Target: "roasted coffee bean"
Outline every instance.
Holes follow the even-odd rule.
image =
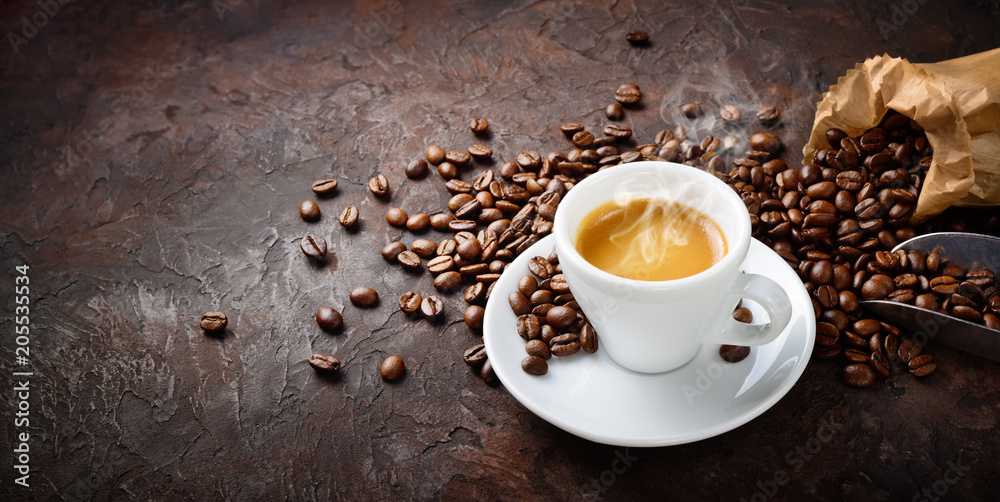
[[[760,123],[766,125],[772,125],[776,123],[780,117],[780,110],[773,106],[768,106],[760,108],[757,112],[756,116]]]
[[[480,257],[482,250],[482,246],[478,239],[470,239],[462,242],[457,246],[457,255],[467,262],[472,261]]]
[[[309,358],[308,362],[317,372],[326,373],[333,373],[339,370],[341,366],[341,362],[336,357],[326,354],[316,353]]]
[[[405,364],[402,358],[396,355],[392,355],[385,359],[380,369],[380,374],[383,379],[387,381],[394,381],[400,378],[405,373]]]
[[[908,364],[908,368],[911,374],[920,377],[925,376],[935,371],[936,365],[933,360],[933,357],[927,354],[923,354],[910,360]]]
[[[572,325],[576,320],[576,312],[571,308],[564,306],[557,306],[547,311],[546,320],[548,324],[558,329],[566,328]]]
[[[538,281],[534,276],[530,275],[525,275],[519,280],[518,285],[518,291],[526,297],[529,297],[533,294],[538,290]]]
[[[585,130],[575,133],[572,138],[572,143],[576,146],[580,148],[584,148],[588,147],[592,145],[594,140],[594,135],[589,132]]]
[[[444,161],[446,162],[441,162],[438,166],[438,172],[442,179],[449,180],[457,178],[459,175],[457,166],[456,166],[450,162]]]
[[[425,155],[427,161],[432,164],[437,165],[442,163],[445,159],[445,150],[439,146],[435,145],[431,145],[426,148]]]
[[[898,357],[905,362],[908,362],[919,355],[922,349],[921,345],[909,339],[905,339],[900,342],[897,352]]]
[[[228,324],[228,319],[225,313],[219,312],[210,312],[203,314],[200,320],[199,325],[201,329],[207,332],[220,332],[225,330]]]
[[[463,167],[468,165],[471,160],[471,156],[466,152],[462,151],[453,150],[451,151],[447,151],[445,155],[445,160],[459,167]]]
[[[399,241],[395,241],[388,244],[384,247],[381,252],[382,256],[387,260],[396,260],[400,253],[401,253],[407,249],[406,245]]]
[[[552,355],[549,347],[546,343],[539,339],[532,339],[527,342],[525,346],[525,350],[529,356],[534,356],[546,360],[550,359]]]
[[[492,385],[498,381],[498,379],[493,369],[491,361],[488,359],[486,359],[481,368],[479,375],[483,379],[485,383]]]
[[[427,175],[428,171],[428,162],[422,159],[415,159],[409,163],[405,169],[405,173],[408,178],[415,179],[420,179]]]
[[[470,120],[469,127],[472,132],[477,135],[481,135],[485,134],[488,130],[489,124],[486,119],[479,118],[475,118]]]
[[[464,300],[468,303],[473,304],[481,303],[485,298],[487,287],[481,283],[475,283],[467,288],[463,296]]]
[[[388,180],[384,175],[380,174],[369,180],[368,186],[371,193],[377,197],[385,197],[390,193],[390,189]]]
[[[633,45],[642,45],[647,44],[649,40],[649,36],[647,32],[640,30],[635,30],[629,32],[626,36],[626,40]]]
[[[468,365],[474,367],[484,363],[487,359],[487,355],[484,344],[478,344],[466,349],[463,353],[463,361]]]
[[[736,106],[730,105],[724,105],[720,110],[720,116],[725,122],[729,122],[731,123],[740,121],[742,119],[742,115],[740,111]]]
[[[426,213],[418,213],[406,219],[406,229],[412,232],[424,232],[431,223],[431,217]]]
[[[567,343],[554,343],[550,348],[552,355],[563,357],[574,354],[580,350],[581,344],[577,341]]]
[[[545,375],[548,369],[548,365],[546,360],[540,357],[532,355],[529,355],[522,360],[521,365],[523,371],[529,374],[538,376]]]
[[[321,214],[319,206],[314,201],[306,200],[300,204],[299,210],[300,216],[303,220],[311,221],[318,220]]]
[[[526,296],[519,292],[512,292],[509,296],[508,301],[515,315],[520,315],[530,313],[533,306]]]
[[[485,311],[483,307],[476,305],[470,305],[465,309],[464,318],[465,322],[472,330],[482,330]]]
[[[641,93],[639,87],[634,84],[627,83],[620,86],[615,93],[615,100],[623,105],[628,106],[637,104],[641,99]]]
[[[492,149],[485,145],[476,144],[468,147],[468,153],[474,158],[478,160],[482,160],[489,159],[493,153]]]
[[[300,247],[305,255],[315,260],[320,261],[325,259],[327,252],[327,245],[326,241],[323,237],[315,235],[307,235],[300,241]]]
[[[412,251],[422,258],[429,259],[434,257],[437,255],[438,245],[432,241],[427,239],[415,239],[410,246],[410,250]]]
[[[547,288],[539,289],[529,296],[529,301],[534,305],[539,305],[547,303],[553,303],[556,296],[554,292]],[[572,318],[571,320],[568,322],[572,322]]]
[[[862,388],[870,387],[875,384],[876,379],[875,374],[868,364],[850,364],[844,368],[842,376],[842,381],[846,384],[850,386]]]
[[[363,286],[359,286],[351,291],[349,297],[351,302],[357,307],[363,308],[368,307],[375,307],[378,303],[378,293],[372,288]]]
[[[744,307],[738,307],[733,311],[732,317],[739,322],[744,323],[753,323],[753,316],[752,312],[748,309]]]
[[[632,129],[626,126],[615,124],[611,124],[606,126],[603,131],[606,135],[614,137],[622,141],[626,141],[631,137],[633,133]]]
[[[828,346],[836,345],[840,337],[840,330],[835,325],[828,322],[816,322],[816,336],[815,343],[819,345]]]
[[[598,348],[598,336],[596,331],[588,322],[580,331],[579,340],[581,348],[587,353],[595,353]]]
[[[893,279],[884,274],[876,274],[866,281],[862,287],[862,297],[866,300],[879,300],[884,299],[894,290],[895,286]]]
[[[443,255],[441,256],[437,256],[433,258],[428,262],[427,267],[428,271],[434,274],[441,274],[454,268],[454,259],[448,255]]]
[[[782,140],[776,135],[769,133],[756,133],[750,137],[750,144],[752,149],[774,154],[780,151],[783,147]]]
[[[312,191],[317,194],[322,195],[327,195],[331,194],[336,191],[338,185],[338,181],[334,179],[324,179],[316,181],[312,184]]]
[[[888,377],[891,372],[891,367],[889,362],[885,355],[881,352],[873,352],[870,357],[869,365],[875,373],[883,377]]]
[[[316,311],[315,318],[318,326],[327,331],[333,331],[340,330],[343,325],[343,318],[340,312],[330,307],[321,307]]]
[[[390,208],[386,213],[386,220],[389,225],[397,227],[401,227],[405,225],[409,217],[407,213],[403,210],[399,208]]]
[[[748,357],[751,351],[750,347],[733,345],[722,345],[719,350],[720,357],[727,362],[732,363],[736,363],[741,361]]]
[[[958,291],[960,283],[956,278],[947,275],[943,275],[930,280],[930,287],[933,292],[944,295],[949,295]]]
[[[537,315],[530,313],[526,313],[518,316],[516,323],[517,332],[523,339],[528,340],[539,338],[542,326],[540,319]]]
[[[610,120],[616,121],[620,120],[624,118],[624,111],[620,103],[614,103],[609,105],[605,109],[605,113],[606,117]]]
[[[401,252],[396,258],[398,263],[407,270],[416,270],[421,266],[422,262],[420,256],[416,253],[410,250],[406,250]]]
[[[357,227],[359,220],[359,212],[357,207],[349,206],[343,210],[338,217],[339,222],[344,228],[353,229]]]
[[[444,307],[442,300],[436,296],[428,296],[423,298],[420,307],[420,311],[423,317],[429,320],[434,320],[438,318],[443,311]],[[472,323],[471,325],[467,316],[466,318],[466,322],[472,329],[478,329]],[[475,306],[470,306],[469,308],[481,309],[481,307]],[[482,319],[480,317],[479,322],[479,328],[481,328],[481,323]],[[467,308],[466,315],[469,314],[468,309]]]
[[[951,311],[951,314],[956,317],[974,323],[982,323],[982,316],[979,311],[972,307],[966,306],[954,306]]]
[[[529,271],[539,278],[544,279],[549,278],[554,272],[554,267],[545,257],[536,256],[529,260],[528,265]]]
[[[689,119],[695,119],[699,117],[704,113],[700,104],[696,102],[690,102],[681,105],[680,110],[683,115]]]
[[[398,303],[401,311],[407,314],[416,314],[420,309],[423,298],[420,294],[410,291],[400,296]]]
[[[432,281],[435,288],[441,291],[449,291],[459,287],[462,283],[462,277],[460,273],[455,271],[449,271],[439,275]]]

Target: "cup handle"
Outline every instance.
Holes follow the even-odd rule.
[[[730,316],[726,315],[721,329],[710,330],[706,342],[713,343],[749,346],[764,345],[776,339],[791,320],[791,302],[783,288],[770,278],[760,275],[742,273],[731,288],[726,300],[726,305],[734,305],[740,298],[748,298],[760,304],[770,319],[769,323],[759,324],[748,324],[737,321]]]

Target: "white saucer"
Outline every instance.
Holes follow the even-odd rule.
[[[516,317],[511,310],[507,299],[521,277],[528,273],[527,261],[534,256],[549,256],[555,241],[549,236],[529,248],[508,266],[496,285],[486,308],[484,323],[484,343],[494,370],[508,391],[524,406],[547,421],[573,434],[596,442],[621,446],[649,447],[682,444],[715,436],[731,430],[762,414],[783,397],[803,373],[812,351],[815,334],[815,320],[811,300],[796,273],[771,249],[754,239],[742,267],[744,271],[768,276],[784,288],[793,304],[791,322],[776,340],[766,345],[752,348],[750,356],[738,363],[727,363],[718,356],[718,345],[705,345],[694,359],[681,368],[661,374],[643,374],[624,369],[609,358],[603,349],[591,354],[580,351],[570,356],[551,358],[547,375],[535,376],[523,372],[519,363],[526,356],[523,339],[516,332]],[[747,305],[759,320],[765,316],[757,305]]]

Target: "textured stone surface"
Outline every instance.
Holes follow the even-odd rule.
[[[415,237],[384,224],[390,204],[412,212],[437,210],[448,198],[435,173],[420,182],[406,179],[402,168],[431,142],[456,150],[478,142],[466,127],[471,117],[488,118],[495,157],[510,160],[520,151],[570,148],[554,126],[569,119],[597,127],[619,83],[633,80],[643,88],[643,105],[624,119],[644,139],[683,120],[677,106],[698,99],[714,118],[720,104],[780,105],[789,163],[805,141],[819,94],[856,62],[883,52],[929,63],[1000,46],[996,2],[893,2],[877,7],[854,1],[832,4],[755,2],[442,2],[220,2],[69,2],[21,45],[0,47],[0,263],[3,267],[1,381],[20,368],[14,365],[13,278],[15,265],[31,266],[31,489],[13,485],[14,395],[9,387],[0,394],[1,500],[273,500],[384,499],[614,500],[807,499],[909,500],[925,487],[958,499],[987,500],[1000,491],[997,468],[1000,365],[940,347],[932,347],[940,371],[922,381],[903,375],[862,391],[841,386],[837,365],[814,361],[790,393],[760,418],[718,437],[678,447],[630,450],[591,443],[555,428],[525,409],[500,386],[487,387],[462,364],[460,352],[480,339],[463,324],[461,295],[446,296],[446,318],[438,324],[407,320],[394,304],[406,290],[433,292],[430,275],[409,275],[377,253],[390,239]],[[296,214],[314,179],[338,178],[338,195],[318,200],[324,217],[308,224]],[[34,2],[5,2],[0,8],[3,32],[21,33],[24,21],[42,8]],[[311,265],[297,247],[306,232],[327,236],[332,254],[323,267]],[[320,378],[306,362],[313,352],[332,353],[345,363],[338,377]],[[344,333],[323,333],[312,316],[324,304],[344,312]],[[346,298],[357,285],[372,285],[383,297],[376,309],[355,309]],[[202,312],[227,312],[230,325],[223,336],[206,336],[197,326]],[[389,353],[403,356],[408,373],[394,384],[379,379],[378,366]],[[375,200],[364,185],[373,173],[385,173],[393,187],[392,202]],[[361,209],[361,231],[352,234],[337,225],[336,215],[349,204]],[[623,39],[633,28],[649,31],[653,44],[637,50]],[[828,443],[814,440],[824,420],[839,426]],[[718,128],[708,119],[691,127],[697,138]],[[968,468],[959,478],[948,473],[954,463]],[[638,457],[623,468],[617,458]]]

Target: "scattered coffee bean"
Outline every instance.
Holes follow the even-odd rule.
[[[386,358],[383,363],[380,370],[380,374],[383,379],[387,381],[394,381],[400,378],[405,371],[405,364],[402,358],[396,355],[393,355]]]
[[[492,149],[487,146],[479,144],[475,144],[468,148],[468,153],[474,158],[478,160],[482,160],[489,159],[493,153]]]
[[[409,217],[407,213],[403,210],[399,208],[394,208],[389,209],[386,213],[386,220],[389,225],[396,227],[401,227],[405,225]]]
[[[627,106],[636,105],[641,99],[641,93],[639,87],[635,84],[628,83],[620,85],[615,94],[615,100],[621,104]]]
[[[529,356],[535,356],[545,360],[549,360],[552,356],[551,351],[548,345],[540,339],[533,339],[526,342],[525,349]]]
[[[598,348],[598,336],[595,329],[588,323],[580,330],[579,341],[582,349],[588,353],[595,353]]]
[[[435,320],[440,316],[444,309],[443,301],[438,296],[429,296],[424,298],[421,303],[420,310],[423,317],[429,320]]]
[[[624,110],[620,103],[614,103],[609,105],[605,109],[605,116],[610,120],[616,121],[624,119]]]
[[[842,375],[842,379],[845,384],[855,387],[863,388],[873,386],[876,380],[875,374],[869,365],[861,363],[857,364],[851,364],[845,367]]]
[[[300,204],[299,212],[302,219],[308,221],[318,220],[321,214],[319,206],[314,201],[306,200]]]
[[[398,303],[401,311],[408,315],[417,313],[420,310],[423,299],[421,295],[415,292],[409,291],[400,296]]]
[[[523,371],[529,374],[538,376],[545,375],[548,370],[548,364],[546,360],[540,357],[532,355],[529,355],[522,360],[521,365]]]
[[[727,362],[736,363],[741,361],[748,357],[751,351],[750,347],[733,345],[722,345],[719,350],[720,357]]]
[[[327,245],[326,241],[323,237],[315,235],[307,235],[300,241],[300,247],[305,255],[315,260],[320,261],[325,259],[327,252]]]
[[[340,330],[343,326],[343,317],[338,311],[330,307],[322,307],[317,310],[315,317],[317,323],[323,330],[332,331]]]
[[[408,230],[415,233],[424,231],[431,225],[431,219],[429,215],[425,213],[418,213],[409,217],[406,221],[405,225]]]
[[[779,152],[783,146],[781,139],[776,135],[769,133],[757,133],[751,136],[750,141],[751,148],[755,150],[767,152],[773,154]]]
[[[759,122],[764,125],[772,125],[776,123],[780,117],[780,110],[773,106],[766,106],[761,108],[757,111],[756,116]]]
[[[479,118],[475,118],[470,121],[469,127],[472,132],[477,135],[483,135],[487,133],[489,125],[488,121],[485,119]]]
[[[338,218],[339,223],[344,227],[349,229],[353,229],[357,227],[359,220],[359,210],[355,207],[351,206],[344,209],[340,214]]]
[[[922,354],[910,360],[908,364],[909,373],[919,377],[925,376],[935,371],[936,365],[933,360],[933,357],[927,354]]]
[[[442,163],[445,159],[445,150],[439,146],[435,145],[431,145],[426,148],[425,155],[426,159],[430,164],[437,165]]]
[[[383,175],[379,174],[369,180],[368,186],[371,193],[377,197],[384,197],[389,194],[390,190],[388,179]]]
[[[363,308],[376,306],[378,303],[378,293],[370,287],[360,286],[351,291],[349,297],[351,302],[357,307]]]
[[[408,270],[416,270],[422,265],[422,261],[419,255],[413,251],[409,250],[405,250],[398,254],[396,259],[402,267]]]
[[[382,255],[386,260],[395,261],[402,252],[408,250],[405,244],[399,241],[395,241],[388,244],[384,247],[381,252]]]
[[[415,159],[408,164],[405,170],[406,176],[411,179],[420,179],[427,175],[429,167],[427,161],[423,159]]]
[[[456,166],[450,162],[441,162],[438,166],[438,172],[441,177],[446,180],[457,178],[459,174]]]
[[[464,315],[464,319],[467,325],[472,329],[477,331],[482,330],[485,312],[484,308],[478,305],[469,305],[466,309]]]
[[[474,367],[484,363],[487,359],[487,355],[484,344],[478,344],[466,349],[463,353],[463,361],[468,365]]]
[[[649,40],[649,36],[647,32],[640,30],[635,30],[630,32],[626,35],[626,39],[630,44],[635,45],[642,45],[647,44]]]
[[[312,191],[317,194],[322,195],[327,195],[331,194],[336,191],[339,182],[335,179],[324,179],[316,181],[312,184]]]
[[[689,102],[681,105],[680,110],[683,115],[689,119],[695,119],[699,117],[703,114],[702,108],[700,104],[696,102]]]
[[[217,332],[224,331],[228,324],[228,320],[227,315],[221,312],[209,312],[202,315],[199,324],[200,328],[207,332]]]
[[[445,156],[445,160],[456,166],[461,167],[467,166],[471,160],[471,156],[467,152],[461,151],[454,150],[446,152]]]
[[[480,376],[484,381],[486,383],[491,385],[499,381],[493,369],[492,362],[488,359],[486,359],[482,366],[480,372]]]
[[[753,315],[751,311],[745,307],[738,307],[733,311],[732,317],[739,322],[744,323],[753,323]]]
[[[730,105],[726,105],[720,109],[720,115],[723,120],[730,123],[738,122],[742,119],[742,115],[740,111],[736,106]]]
[[[316,353],[309,358],[308,362],[317,372],[326,373],[333,373],[339,370],[341,366],[341,362],[335,357],[326,354]]]

